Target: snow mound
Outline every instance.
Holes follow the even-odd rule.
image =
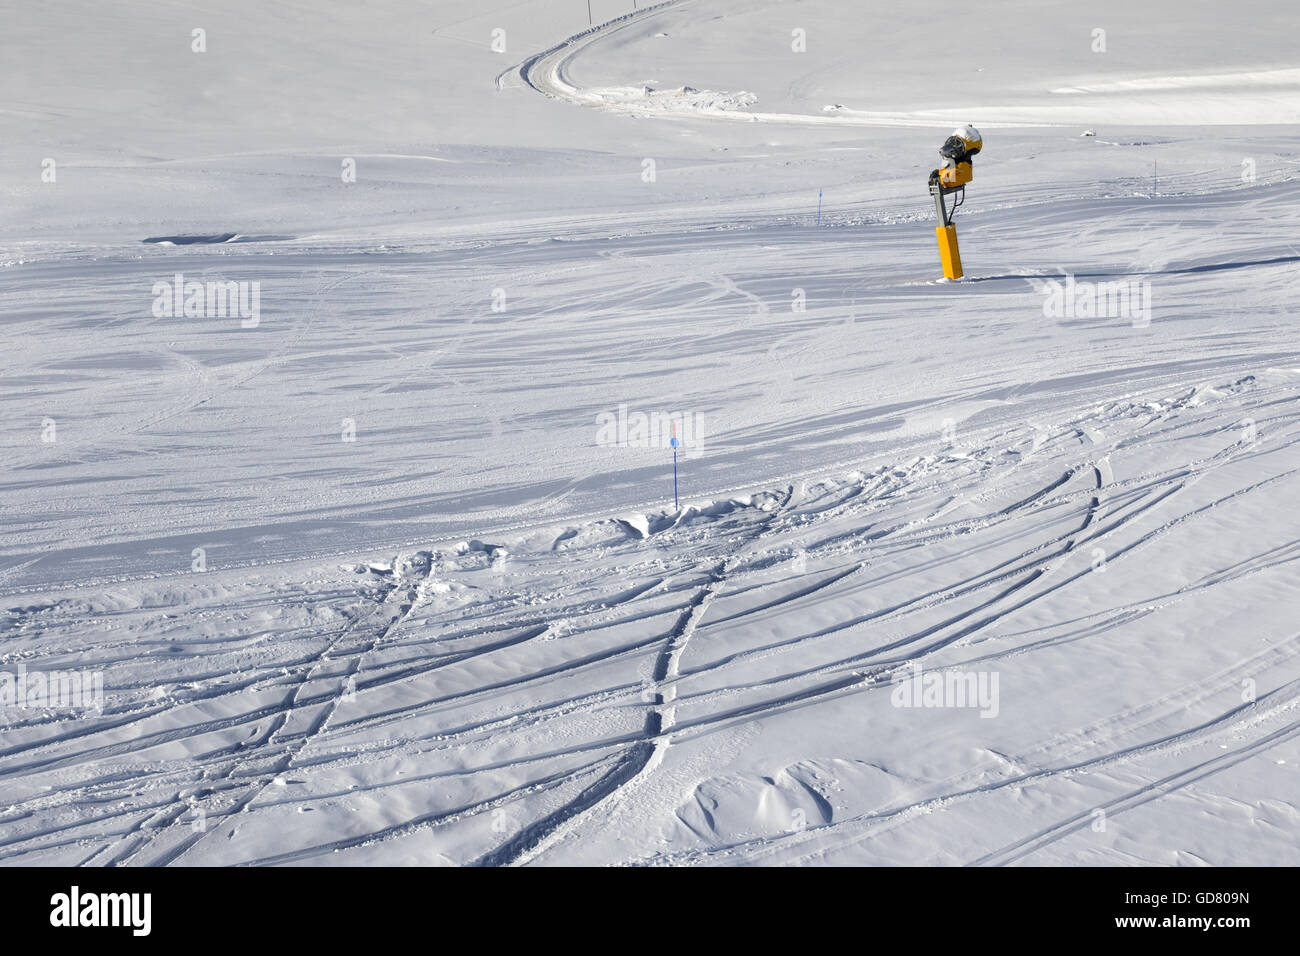
[[[770,775],[736,774],[711,778],[698,784],[689,799],[676,810],[676,820],[699,839],[718,846],[758,838],[774,838],[833,823],[849,806],[858,813],[882,806],[902,791],[901,783],[877,765],[857,760],[832,759],[824,760],[812,759],[795,762]]]
[[[611,108],[627,108],[639,111],[657,111],[667,113],[710,113],[742,111],[754,105],[758,99],[755,94],[745,91],[736,92],[703,90],[684,85],[675,89],[657,90],[649,86],[633,87],[601,87],[582,90],[583,97],[593,104]]]

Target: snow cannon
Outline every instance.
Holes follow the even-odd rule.
[[[929,190],[935,201],[939,225],[936,230],[944,275],[951,280],[959,279],[963,276],[955,227],[952,223],[952,216],[964,200],[964,188],[973,178],[972,157],[979,153],[982,147],[982,137],[978,130],[968,124],[953,131],[940,148],[941,167],[932,171],[929,178]],[[950,195],[954,196],[950,207],[946,198]]]

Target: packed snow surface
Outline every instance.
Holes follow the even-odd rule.
[[[895,0],[849,15],[834,1],[675,0],[639,10],[620,0],[529,3],[72,3],[13,18],[0,41],[0,330],[0,861],[10,864],[1300,864],[1300,339],[1297,334],[1300,11],[1280,2],[1095,4],[986,3],[951,30]],[[985,136],[957,223],[966,279],[941,280],[926,178],[947,131],[969,121]],[[52,694],[60,674],[95,692],[72,706]]]

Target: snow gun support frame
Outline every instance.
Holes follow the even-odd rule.
[[[951,223],[953,214],[965,201],[965,185],[972,178],[971,163],[965,162],[954,168],[939,170],[931,174],[929,190],[935,202],[938,224],[936,233],[945,277],[951,280],[961,279],[963,274],[955,226]],[[944,199],[950,195],[954,197],[950,207]]]
[[[935,201],[938,220],[942,226],[952,225],[952,217],[955,212],[964,202],[964,185],[956,187],[945,187],[938,183],[931,183],[930,192]],[[946,204],[945,197],[949,195],[956,197],[950,207]]]

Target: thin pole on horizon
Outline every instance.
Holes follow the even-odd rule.
[[[673,468],[674,490],[674,507],[675,511],[680,511],[678,492],[677,455],[678,440],[676,434],[676,425],[674,421],[672,424],[672,432],[671,445],[673,449]]]

